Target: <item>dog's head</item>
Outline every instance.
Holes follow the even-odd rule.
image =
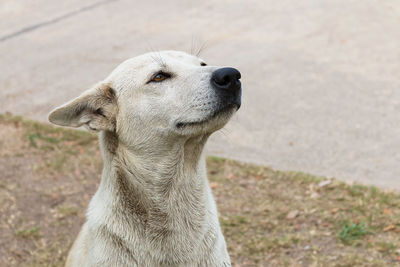
[[[241,102],[241,91],[240,74],[238,70],[231,68],[221,68],[213,66],[209,66],[201,59],[183,52],[171,51],[149,53],[127,60],[120,65],[104,80],[75,99],[51,112],[49,118],[50,122],[58,125],[75,127],[84,126],[95,131],[115,131],[119,137],[132,145],[145,142],[151,142],[152,137],[183,137],[209,134],[223,127],[240,106]]]

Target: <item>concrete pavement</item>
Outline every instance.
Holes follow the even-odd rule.
[[[199,45],[205,41],[207,46],[201,56],[211,65],[227,65],[237,67],[242,72],[244,91],[242,108],[226,129],[212,136],[207,150],[211,154],[268,165],[274,168],[300,171],[389,188],[400,188],[400,2],[395,0],[377,1],[368,0],[252,1],[184,1],[72,0],[59,2],[47,0],[5,0],[0,5],[0,70],[0,112],[8,111],[44,121],[48,112],[78,94],[106,76],[114,67],[127,58],[155,49],[172,49],[189,51],[193,41]]]

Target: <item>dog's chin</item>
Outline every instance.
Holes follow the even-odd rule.
[[[213,112],[209,115],[204,118],[198,120],[190,121],[180,121],[175,124],[176,129],[181,132],[192,133],[194,134],[200,132],[207,133],[211,133],[218,130],[224,126],[229,120],[234,113],[240,108],[240,104],[233,103],[220,108]]]

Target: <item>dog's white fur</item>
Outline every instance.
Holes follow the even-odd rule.
[[[99,133],[100,145],[104,161],[102,177],[98,190],[92,199],[87,212],[87,221],[82,228],[69,254],[66,266],[231,266],[230,260],[218,220],[217,210],[206,175],[206,169],[203,148],[210,134],[224,126],[236,109],[232,108],[213,115],[218,99],[210,83],[211,74],[217,67],[201,66],[202,59],[176,50],[150,53],[127,60],[119,66],[103,81],[93,87],[74,100],[52,111],[49,116],[49,120],[58,125],[78,127],[83,125]],[[171,73],[172,77],[161,82],[149,82],[154,74],[160,71]],[[180,123],[188,123],[181,127],[176,127]]]

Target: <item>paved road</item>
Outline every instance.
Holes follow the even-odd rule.
[[[40,0],[3,0],[0,6],[0,86],[0,112],[8,111],[44,121],[49,110],[73,97],[107,75],[116,65],[125,59],[153,49],[166,49],[189,50],[193,42],[199,45],[206,40],[207,48],[201,56],[210,64],[235,66],[242,71],[244,90],[243,107],[227,129],[214,135],[208,147],[209,153],[262,164],[285,170],[297,170],[347,180],[354,180],[383,187],[400,189],[400,2],[396,0],[366,0],[252,1],[180,1],[76,0],[62,1]]]

